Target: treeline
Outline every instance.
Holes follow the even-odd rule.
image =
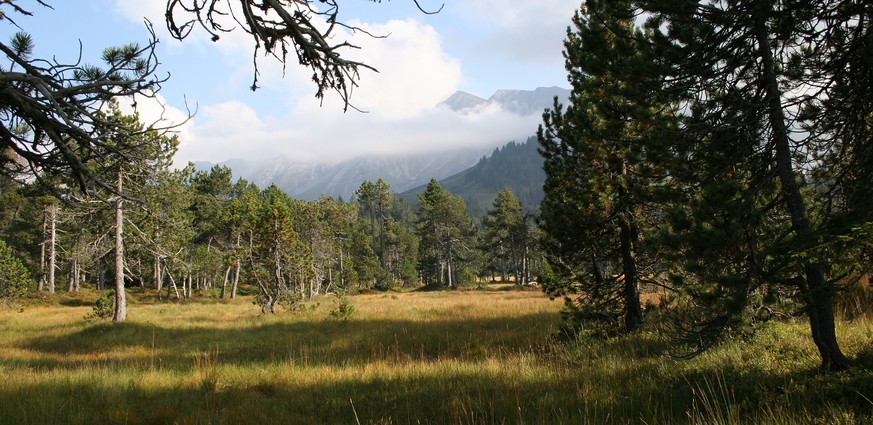
[[[242,179],[235,181],[229,168],[217,166],[208,171],[197,171],[193,165],[174,171],[169,163],[179,141],[143,128],[135,116],[124,116],[116,110],[114,118],[139,131],[140,161],[130,162],[131,157],[95,170],[102,180],[116,182],[114,187],[90,191],[87,195],[72,184],[35,178],[25,184],[5,176],[0,179],[0,238],[34,278],[28,288],[38,291],[75,291],[85,286],[103,289],[116,288],[116,320],[124,320],[124,287],[139,286],[163,299],[180,299],[207,295],[234,299],[242,289],[256,295],[264,312],[275,312],[278,306],[330,292],[351,292],[423,286],[455,288],[495,279],[523,284],[532,280],[542,262],[531,217],[526,217],[516,196],[506,188],[481,223],[473,222],[461,197],[454,196],[433,179],[419,198],[416,210],[394,195],[385,181],[363,181],[351,202],[324,197],[314,201],[294,200],[275,186],[262,189]]]

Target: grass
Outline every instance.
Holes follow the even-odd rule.
[[[338,303],[333,296],[318,299],[301,312],[262,316],[247,298],[231,302],[208,299],[184,303],[163,303],[141,294],[133,294],[127,322],[120,324],[83,320],[96,293],[62,294],[38,300],[22,310],[0,310],[0,423],[19,424],[322,424],[426,424],[775,423],[864,423],[873,419],[873,323],[867,315],[839,323],[840,340],[846,353],[859,360],[852,371],[821,375],[805,324],[775,323],[750,339],[731,341],[692,361],[676,361],[664,355],[666,344],[654,331],[612,341],[585,340],[559,345],[551,337],[558,328],[560,303],[530,291],[489,290],[483,291],[384,293],[350,296],[355,313],[344,321],[329,316]]]

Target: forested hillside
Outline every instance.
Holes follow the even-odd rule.
[[[510,189],[518,198],[526,213],[534,213],[539,210],[539,205],[543,198],[542,185],[546,177],[542,167],[542,158],[537,151],[539,145],[534,136],[523,143],[511,142],[504,146],[495,149],[489,156],[483,157],[473,167],[441,180],[440,184],[454,195],[459,196],[467,203],[468,210],[473,217],[481,218],[491,206],[499,192],[505,188]],[[400,196],[414,205],[418,195],[425,187],[421,186],[403,193]]]

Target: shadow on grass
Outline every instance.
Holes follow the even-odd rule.
[[[754,368],[741,370],[729,366],[677,376],[665,375],[660,367],[632,365],[620,371],[592,370],[587,373],[547,374],[519,378],[511,374],[472,369],[450,370],[440,374],[400,373],[388,378],[354,375],[310,377],[303,382],[285,376],[275,369],[255,370],[240,383],[227,382],[201,368],[175,383],[155,385],[148,372],[90,384],[77,380],[55,380],[40,384],[23,383],[0,388],[0,423],[33,424],[69,423],[188,424],[391,424],[410,423],[435,424],[498,424],[502,423],[561,424],[685,423],[693,418],[702,423],[835,423],[828,402],[842,403],[829,392],[830,379],[804,379],[803,392],[790,385],[797,377],[778,375]],[[849,414],[862,424],[869,417],[869,409],[851,404]],[[788,386],[783,394],[778,389]]]
[[[351,320],[347,322],[317,318],[248,326],[224,327],[216,322],[200,321],[187,328],[169,328],[147,323],[128,322],[116,324],[101,322],[92,324],[79,331],[58,336],[35,336],[21,341],[22,348],[48,354],[35,360],[19,361],[25,367],[70,369],[93,363],[94,359],[114,358],[118,363],[135,365],[142,359],[128,359],[124,353],[147,351],[160,358],[164,368],[187,370],[193,366],[192,358],[201,353],[216,351],[218,362],[230,364],[271,363],[278,361],[327,366],[358,365],[381,361],[427,361],[450,358],[482,358],[527,350],[547,343],[549,338],[536,332],[558,322],[557,314],[540,313],[516,317],[467,320],[447,318],[432,318],[426,321],[400,320]]]
[[[0,388],[0,422],[22,424],[81,424],[104,423],[149,424],[195,423],[210,424],[488,424],[513,423],[548,424],[623,423],[640,418],[639,412],[632,411],[620,400],[596,400],[594,396],[587,400],[578,393],[572,380],[549,378],[512,382],[481,372],[455,372],[441,376],[420,376],[389,379],[362,379],[332,380],[327,377],[319,383],[302,384],[268,376],[259,376],[246,386],[234,386],[206,379],[194,379],[182,385],[169,388],[151,388],[131,382],[97,386],[78,383],[63,383]],[[643,394],[635,393],[627,395],[643,399]],[[28,403],[19,400],[40,400]]]

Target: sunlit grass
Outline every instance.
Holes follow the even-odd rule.
[[[873,410],[873,375],[869,372],[873,362],[873,323],[865,316],[839,325],[840,338],[846,352],[860,360],[859,367],[846,373],[825,375],[816,372],[816,355],[804,323],[771,325],[750,339],[736,339],[692,361],[678,361],[664,355],[666,341],[653,331],[612,341],[582,340],[572,344],[557,344],[553,337],[560,323],[559,304],[534,291],[489,290],[485,291],[378,293],[350,297],[356,311],[348,322],[329,318],[337,302],[335,297],[321,297],[297,312],[263,316],[248,298],[235,301],[156,302],[144,294],[129,310],[129,321],[121,324],[83,320],[91,308],[66,295],[27,306],[23,311],[0,310],[0,423],[31,424],[78,423],[178,424],[419,423],[448,424],[513,423],[863,423]],[[97,293],[86,293],[77,299],[96,298]]]

